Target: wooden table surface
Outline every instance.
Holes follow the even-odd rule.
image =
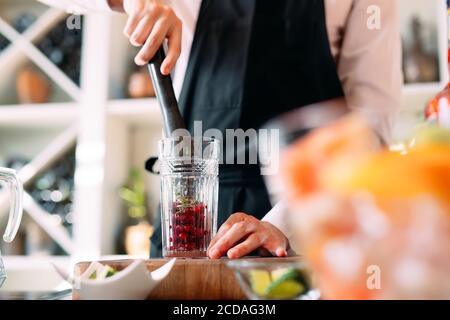
[[[245,293],[241,290],[233,271],[226,266],[226,258],[218,260],[202,259],[178,259],[169,275],[153,290],[147,299],[166,300],[172,299],[177,300],[237,300],[246,299]],[[132,262],[132,260],[121,260],[119,261],[99,261],[111,266],[117,270],[122,270]],[[153,271],[166,263],[171,259],[152,259],[146,261],[148,270]],[[83,273],[90,263],[88,262],[82,262],[75,265],[75,275],[79,275]],[[298,258],[249,258],[248,260],[268,261],[275,262],[279,259],[283,261],[296,259]],[[74,298],[76,298],[76,292],[74,292]]]

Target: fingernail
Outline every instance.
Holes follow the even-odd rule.
[[[170,72],[170,71],[169,67],[165,66],[163,67],[161,67],[161,71],[164,75],[168,75]]]
[[[276,255],[279,257],[283,257],[287,256],[287,254],[286,250],[282,248],[278,248],[276,251]]]
[[[133,46],[137,47],[141,46],[137,41],[136,37],[132,37],[130,38],[130,42]]]
[[[236,253],[236,251],[234,250],[229,250],[227,253],[228,258],[233,259],[237,258]]]
[[[135,61],[136,64],[141,66],[145,64],[145,62],[141,57],[137,57],[136,56]]]
[[[218,258],[220,257],[220,253],[217,249],[213,249],[210,253],[210,257],[213,258]]]

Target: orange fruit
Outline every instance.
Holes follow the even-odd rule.
[[[427,145],[422,145],[410,150],[407,155],[402,155],[386,151],[372,157],[358,166],[353,170],[352,174],[343,179],[328,180],[327,183],[329,187],[344,193],[350,192],[365,191],[377,196],[384,198],[410,198],[422,195],[429,195],[438,199],[450,205],[450,146],[442,144],[431,144]]]

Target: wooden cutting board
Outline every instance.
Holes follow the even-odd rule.
[[[246,299],[245,293],[241,290],[233,271],[226,266],[227,259],[216,260],[202,259],[178,259],[175,264],[170,274],[153,290],[147,299],[166,300],[239,300]],[[148,270],[153,271],[166,263],[171,259],[152,259],[146,261]],[[122,260],[118,261],[100,261],[109,265],[117,270],[122,270],[132,262],[132,260]],[[82,262],[75,265],[75,275],[79,275],[83,273],[91,262]],[[268,261],[275,262],[278,260],[290,260],[296,258],[249,258],[248,260]],[[74,299],[77,298],[76,292],[74,292]]]

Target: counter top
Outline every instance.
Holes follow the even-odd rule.
[[[151,293],[148,297],[149,300],[242,300],[247,298],[240,287],[233,271],[226,266],[228,259],[212,260],[206,259],[178,259],[175,264],[171,272]],[[146,260],[147,270],[152,271],[167,263],[170,259],[152,259]],[[134,260],[110,260],[112,261],[100,261],[109,265],[117,270],[122,270]],[[79,275],[83,273],[89,265],[89,262],[82,262],[75,265],[75,275]],[[292,258],[248,258],[248,260],[268,261],[285,260]],[[77,292],[74,291],[74,299],[77,299]]]

